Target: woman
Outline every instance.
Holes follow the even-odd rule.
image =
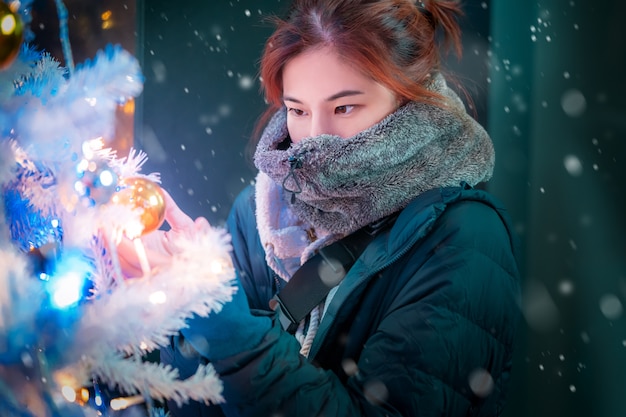
[[[281,21],[267,42],[261,62],[261,74],[270,116],[254,154],[259,173],[255,185],[244,190],[235,202],[227,222],[233,245],[233,260],[243,290],[217,314],[193,320],[162,354],[162,361],[180,368],[182,379],[193,373],[198,363],[210,361],[223,379],[226,404],[209,407],[195,403],[178,410],[171,403],[173,415],[283,416],[500,416],[508,386],[518,309],[519,283],[511,228],[501,207],[486,193],[472,187],[491,178],[494,161],[493,145],[484,130],[471,118],[441,74],[436,32],[460,50],[460,31],[455,19],[460,12],[456,3],[444,1],[414,2],[407,0],[296,0],[287,21]],[[343,279],[300,324],[293,335],[284,330],[269,305],[302,264],[322,249],[365,226],[382,223],[378,232]]]

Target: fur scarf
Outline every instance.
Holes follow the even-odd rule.
[[[256,167],[277,185],[281,185],[287,201],[291,200],[290,210],[300,219],[322,234],[347,235],[368,224],[404,208],[418,195],[432,188],[458,185],[463,181],[473,186],[491,178],[495,159],[493,145],[487,133],[466,111],[460,99],[447,85],[442,75],[435,75],[429,87],[445,98],[444,104],[409,102],[373,126],[349,138],[327,135],[309,137],[284,149],[283,145],[288,139],[285,109],[278,111],[266,127],[256,149],[254,159]]]

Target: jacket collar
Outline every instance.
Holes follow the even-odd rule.
[[[395,262],[413,246],[427,235],[448,205],[463,200],[471,200],[480,201],[493,207],[502,215],[502,209],[499,202],[486,193],[472,188],[466,183],[462,183],[457,187],[443,187],[429,190],[423,193],[412,201],[399,215],[392,228],[372,241],[350,270],[338,288],[327,308],[309,353],[309,360],[313,359],[319,350],[323,341],[341,309],[352,308],[351,300],[357,300],[371,278],[375,276],[381,271]],[[508,219],[505,219],[505,225],[509,225]]]

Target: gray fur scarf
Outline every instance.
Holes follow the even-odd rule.
[[[278,184],[292,201],[291,208],[295,214],[318,230],[333,234],[346,235],[368,224],[406,207],[410,201],[425,191],[438,187],[457,186],[463,181],[473,186],[491,178],[495,159],[493,145],[487,133],[466,111],[460,99],[447,85],[442,75],[436,75],[429,88],[446,97],[445,106],[413,102],[406,104],[373,126],[349,138],[327,135],[306,138],[282,151],[280,146],[288,137],[285,108],[276,113],[265,129],[256,150],[254,159],[256,167]]]

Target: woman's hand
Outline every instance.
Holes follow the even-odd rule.
[[[267,333],[272,327],[272,320],[267,316],[256,316],[251,313],[246,294],[237,275],[233,283],[236,288],[231,301],[225,303],[219,312],[211,312],[206,318],[195,315],[187,321],[188,326],[180,330],[185,340],[201,355],[211,361],[219,360],[254,348],[261,343]]]
[[[181,210],[169,194],[163,189],[165,201],[165,220],[171,228],[167,231],[157,230],[149,233],[139,238],[146,254],[145,258],[150,269],[166,266],[171,262],[172,255],[176,254],[179,250],[174,243],[176,237],[191,234],[211,226],[203,216],[193,220]],[[127,237],[123,237],[121,242],[117,246],[118,259],[125,278],[140,277],[144,275],[142,263],[138,254],[137,243]]]

